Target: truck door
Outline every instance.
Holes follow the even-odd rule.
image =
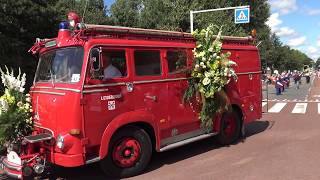
[[[152,115],[152,119],[147,119],[152,121],[157,124],[160,131],[160,137],[167,136],[168,128],[171,126],[167,118],[168,106],[168,101],[170,101],[167,94],[167,84],[164,80],[165,75],[163,62],[161,57],[163,53],[158,49],[133,49],[132,52],[134,72],[133,82],[133,86],[134,104],[136,112],[140,110]]]
[[[200,122],[198,118],[198,113],[195,107],[193,109],[189,102],[183,102],[183,97],[186,90],[188,86],[187,75],[187,51],[183,49],[174,49],[170,50],[166,50],[165,57],[168,69],[167,71],[168,73],[168,96],[170,100],[169,106],[168,117],[169,121],[170,121],[172,130],[176,131],[175,135],[179,135],[187,133],[191,135],[189,136],[198,135],[190,132],[199,130],[200,126]],[[174,138],[178,141],[180,139]],[[186,136],[185,138],[190,138]]]
[[[85,134],[89,141],[88,147],[93,149],[101,143],[101,138],[106,127],[114,118],[123,113],[133,110],[133,100],[131,95],[127,88],[126,83],[130,82],[130,71],[127,67],[128,61],[128,56],[127,49],[116,48],[112,49],[108,48],[99,48],[99,52],[95,49],[91,50],[89,70],[83,92],[84,106],[84,122]],[[94,65],[96,61],[100,65]],[[103,67],[99,69],[95,69],[95,67]]]

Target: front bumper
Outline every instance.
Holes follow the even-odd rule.
[[[15,164],[10,162],[8,162],[6,157],[1,157],[0,160],[0,169],[2,169],[4,173],[5,174],[9,177],[15,179],[21,179],[23,178],[22,171],[23,167],[20,165]]]

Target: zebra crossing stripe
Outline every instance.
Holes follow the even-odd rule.
[[[267,103],[268,102],[262,102],[262,107],[264,107]]]
[[[296,103],[296,104],[293,110],[292,109],[292,113],[301,114],[305,114],[306,112],[307,107],[308,103]]]
[[[275,105],[268,110],[268,112],[273,113],[277,113],[281,111],[287,103],[276,103]]]

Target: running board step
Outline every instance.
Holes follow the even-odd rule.
[[[193,142],[208,138],[214,136],[218,134],[217,132],[212,132],[214,133],[210,133],[197,136],[192,138],[186,139],[182,141],[176,142],[177,143],[170,144],[161,148],[160,151],[161,152],[162,152],[176,148]]]

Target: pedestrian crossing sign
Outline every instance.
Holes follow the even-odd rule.
[[[250,9],[248,8],[238,8],[240,9],[235,9],[235,22],[236,24],[245,23],[249,23],[250,21]]]

